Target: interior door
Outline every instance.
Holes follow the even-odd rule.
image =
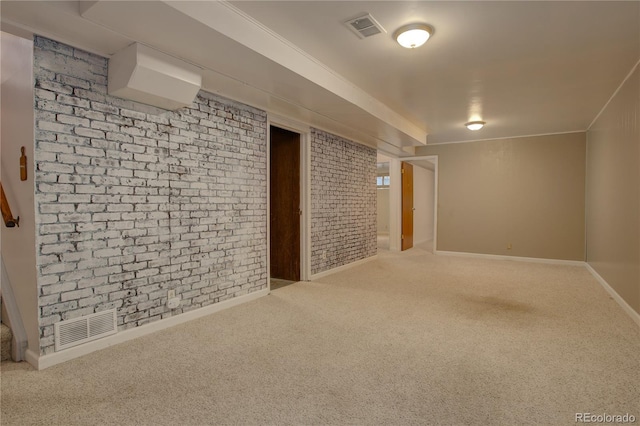
[[[300,281],[300,223],[301,219],[300,200],[300,134],[271,126],[270,131],[270,270],[271,278],[277,278],[294,281]]]
[[[401,164],[402,208],[402,221],[401,250],[403,251],[413,247],[414,210],[413,189],[413,165],[403,162]]]

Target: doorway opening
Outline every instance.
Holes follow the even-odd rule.
[[[410,245],[431,253],[435,254],[437,245],[438,184],[438,156],[422,156],[395,158],[378,153],[378,163],[389,162],[384,167],[389,170],[389,188],[382,198],[380,188],[378,192],[378,228],[379,242],[382,231],[384,238],[388,238],[388,246],[378,246],[379,250],[401,251],[408,249]],[[404,178],[407,169],[412,169],[412,179],[408,175]],[[412,244],[409,244],[407,236],[412,237]]]
[[[301,218],[302,214],[301,201],[301,134],[274,126],[270,126],[270,202],[269,215],[270,237],[269,245],[270,253],[270,289],[276,289],[301,280]]]
[[[377,171],[377,245],[378,249],[386,250],[390,250],[390,205],[390,159],[382,155],[378,154]]]
[[[428,252],[435,254],[437,245],[437,217],[438,183],[438,161],[437,156],[403,158],[402,169],[402,192],[401,196],[402,212],[401,237],[405,237],[401,241],[402,251],[411,247],[418,247]],[[406,221],[408,226],[404,226]]]

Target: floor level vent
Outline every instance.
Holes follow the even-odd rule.
[[[55,348],[56,351],[62,350],[116,333],[117,329],[116,310],[114,309],[60,322],[54,324]]]

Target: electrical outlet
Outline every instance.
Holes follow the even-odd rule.
[[[322,259],[325,260],[326,260],[326,250],[323,250],[322,255]]]
[[[166,304],[169,309],[175,309],[179,307],[180,305],[180,297],[176,295],[176,291],[177,290],[173,289],[172,290],[168,290],[167,295],[167,302]]]

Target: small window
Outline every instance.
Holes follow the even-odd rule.
[[[390,176],[377,176],[377,186],[380,188],[388,187],[390,182]]]

